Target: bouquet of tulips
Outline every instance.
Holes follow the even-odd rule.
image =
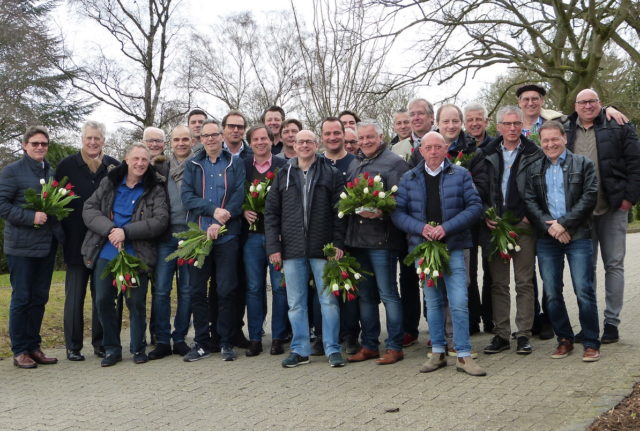
[[[247,210],[255,212],[259,215],[264,213],[266,196],[267,193],[270,189],[270,185],[275,176],[274,172],[267,172],[265,180],[261,182],[256,178],[251,184],[250,182],[243,206],[243,210]],[[256,231],[256,221],[250,225],[249,230],[252,231]]]
[[[337,205],[339,212],[338,217],[342,218],[346,215],[356,213],[363,211],[369,211],[373,212],[377,210],[388,213],[394,210],[396,205],[395,197],[393,195],[398,189],[395,184],[389,191],[384,191],[384,185],[380,175],[371,176],[367,171],[355,178],[353,182],[348,182],[345,187],[345,191],[341,193],[340,200]]]
[[[149,271],[147,265],[138,258],[129,254],[122,247],[115,258],[111,260],[103,272],[100,278],[104,279],[110,275],[114,278],[112,283],[114,287],[119,288],[119,294],[125,294],[129,298],[131,294],[131,289],[137,287],[140,279],[139,275],[139,271]]]
[[[339,260],[335,259],[336,253],[336,249],[332,242],[324,246],[323,251],[324,255],[328,258],[327,264],[325,265],[322,277],[326,294],[332,294],[335,296],[341,296],[344,302],[356,299],[357,295],[357,286],[358,282],[363,276],[363,274],[371,275],[371,273],[362,270],[358,261],[347,253]]]
[[[47,181],[40,179],[40,184],[42,185],[41,192],[38,194],[34,189],[30,188],[25,191],[25,201],[24,208],[42,212],[61,220],[68,216],[74,210],[66,206],[73,200],[79,198],[72,190],[74,186],[68,182],[67,176],[58,181],[52,177]]]
[[[492,258],[496,253],[507,263],[512,257],[512,252],[519,252],[521,248],[518,244],[519,235],[525,232],[525,229],[514,227],[520,220],[509,211],[506,211],[501,218],[498,216],[495,208],[491,207],[484,212],[486,218],[497,223],[496,228],[491,231],[491,238],[490,242],[493,247],[489,257]]]
[[[205,258],[209,255],[214,241],[207,238],[207,232],[200,229],[197,223],[188,223],[189,230],[173,234],[174,237],[180,239],[177,250],[166,257],[164,261],[170,261],[177,258],[177,263],[180,267],[186,264],[200,268],[203,266]],[[226,226],[222,225],[218,232],[218,238],[226,232]]]
[[[448,268],[450,257],[446,243],[435,240],[427,240],[414,248],[406,257],[404,260],[405,265],[410,266],[417,262],[417,266],[416,271],[419,277],[421,287],[435,287],[437,284],[437,279],[442,278],[445,272]],[[429,224],[435,227],[438,224],[434,222],[429,222]]]
[[[464,154],[462,151],[459,151],[456,156],[452,161],[455,165],[467,168],[469,167],[471,161],[475,155],[475,153]],[[448,154],[448,157],[451,161],[452,157],[451,154]]]

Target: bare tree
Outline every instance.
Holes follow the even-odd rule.
[[[108,43],[117,45],[121,54],[118,59],[106,53],[106,42],[98,46],[96,56],[79,63],[83,66],[82,72],[73,77],[73,85],[101,102],[119,111],[127,117],[127,122],[139,127],[155,125],[161,127],[184,115],[186,108],[175,110],[180,102],[169,100],[165,83],[170,62],[173,52],[171,48],[180,26],[173,25],[175,12],[179,1],[173,0],[74,0],[81,13],[107,31],[111,39]],[[165,106],[171,107],[170,111],[162,111]],[[81,58],[79,53],[75,58]]]

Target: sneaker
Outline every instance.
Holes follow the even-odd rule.
[[[413,334],[408,333],[404,333],[403,337],[402,346],[404,347],[408,347],[416,343],[418,338],[418,336],[414,336]]]
[[[619,337],[618,328],[613,325],[605,323],[602,337],[601,338],[601,344],[609,344],[614,343],[619,341]]]
[[[122,355],[120,354],[108,353],[110,354],[105,354],[105,356],[101,361],[101,367],[107,367],[115,365],[118,362],[122,361]]]
[[[187,342],[181,341],[183,342],[174,343],[173,349],[173,353],[181,356],[185,356],[190,350],[189,346],[185,343]]]
[[[292,368],[300,365],[309,363],[309,356],[302,356],[292,351],[287,358],[282,361],[282,367],[287,368]]]
[[[149,357],[147,355],[143,350],[142,352],[138,352],[134,353],[133,358],[133,362],[136,364],[141,364],[145,363],[149,361]]]
[[[457,352],[455,348],[451,347],[452,348],[447,347],[447,355],[451,357],[457,357]],[[478,353],[475,351],[471,351],[470,354],[473,359],[474,357],[474,359],[478,357]]]
[[[584,349],[583,356],[582,360],[585,362],[595,362],[599,360],[600,358],[600,353],[598,349],[588,347]]]
[[[324,356],[325,353],[324,350],[323,344],[322,337],[316,337],[315,341],[312,343],[311,348],[311,356]]]
[[[186,362],[192,362],[209,357],[212,353],[210,351],[205,349],[196,343],[186,355],[185,354],[183,360]]]
[[[532,347],[529,341],[529,338],[525,336],[521,336],[517,337],[517,348],[516,353],[522,355],[527,355],[531,353],[532,353]]]
[[[463,358],[461,357],[457,359],[456,366],[457,371],[466,373],[472,376],[486,376],[486,371],[481,367],[477,364],[473,358],[467,356]]]
[[[554,359],[559,359],[566,358],[570,353],[573,349],[573,343],[567,339],[563,338],[559,341],[557,348],[551,356]]]
[[[343,367],[346,363],[340,352],[333,352],[335,353],[330,354],[328,360],[331,367]]]
[[[510,349],[510,342],[497,335],[492,339],[490,344],[484,348],[484,354],[494,354]]]
[[[419,371],[422,373],[427,373],[435,371],[447,365],[447,361],[445,353],[439,353],[441,354],[436,353],[431,356],[428,361],[423,364]]]
[[[234,361],[236,358],[236,354],[232,347],[230,346],[222,346],[221,348],[221,352],[222,360],[225,361]]]
[[[155,349],[151,351],[150,352],[148,356],[149,360],[154,360],[161,359],[172,354],[171,346],[169,344],[161,343],[157,343]]]

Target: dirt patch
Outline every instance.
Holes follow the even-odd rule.
[[[635,431],[640,430],[640,382],[634,386],[633,392],[615,407],[599,416],[586,431]]]

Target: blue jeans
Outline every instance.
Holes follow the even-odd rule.
[[[274,266],[268,263],[265,246],[265,235],[261,233],[249,233],[243,248],[244,267],[247,280],[246,305],[247,309],[249,337],[251,341],[261,341],[264,321],[266,317],[266,274],[268,266],[272,288],[272,320],[271,324],[272,338],[282,340],[286,338],[287,326],[287,302],[286,289],[281,286],[281,272],[275,270]]]
[[[57,241],[53,240],[52,246],[48,255],[40,258],[6,255],[10,274],[10,280],[12,288],[9,316],[9,331],[13,354],[18,355],[25,352],[31,352],[40,348],[41,341],[40,332],[45,306],[48,301],[57,245]]]
[[[463,250],[454,250],[450,252],[449,272],[445,272],[444,277],[439,279],[435,287],[424,287],[428,323],[433,347],[433,353],[445,353],[445,294],[448,299],[452,320],[454,345],[458,357],[465,357],[470,356],[471,347],[469,333],[469,321],[468,300],[467,277]]]
[[[112,285],[113,277],[109,276],[102,279],[101,275],[110,261],[106,259],[98,259],[95,265],[94,273],[96,288],[96,306],[98,310],[98,316],[103,328],[103,344],[107,354],[121,354],[122,350],[120,338],[120,316],[117,310],[116,300],[120,290]],[[130,330],[130,353],[144,352],[145,348],[146,312],[146,297],[148,281],[148,276],[144,273],[139,273],[138,286],[131,289],[130,298],[124,297],[129,312]]]
[[[378,305],[381,299],[385,308],[388,337],[385,343],[387,349],[402,351],[403,330],[402,304],[399,296],[396,278],[397,268],[397,253],[387,249],[372,249],[354,248],[351,253],[361,265],[362,269],[373,273],[374,275],[365,275],[359,285],[360,318],[362,330],[362,346],[372,350],[378,350],[379,343],[378,338],[381,332]]]
[[[293,335],[291,343],[291,351],[303,356],[309,356],[311,350],[309,332],[308,309],[307,305],[308,295],[309,267],[313,275],[321,306],[323,342],[326,357],[341,350],[339,342],[340,316],[338,298],[324,293],[324,285],[322,279],[322,275],[326,260],[314,258],[297,258],[284,260],[283,264],[287,286],[287,299],[289,307],[288,315],[291,323]]]
[[[171,337],[174,343],[184,342],[189,328],[191,313],[191,305],[189,285],[189,273],[187,265],[177,266],[176,259],[166,262],[165,258],[177,249],[179,239],[172,237],[169,241],[158,243],[158,257],[155,273],[155,285],[152,294],[154,327],[158,343],[169,344]],[[177,306],[174,321],[174,331],[171,335],[171,303],[170,298],[174,275],[176,275],[177,295]]]
[[[593,277],[593,246],[590,238],[580,239],[572,241],[568,244],[562,244],[549,236],[537,240],[537,249],[538,261],[543,282],[543,287],[546,297],[546,305],[553,328],[558,338],[566,338],[573,342],[574,334],[569,319],[563,295],[563,282],[564,258],[566,254],[569,264],[573,287],[578,302],[579,318],[584,338],[583,346],[598,349],[600,345],[598,316],[596,295]]]

